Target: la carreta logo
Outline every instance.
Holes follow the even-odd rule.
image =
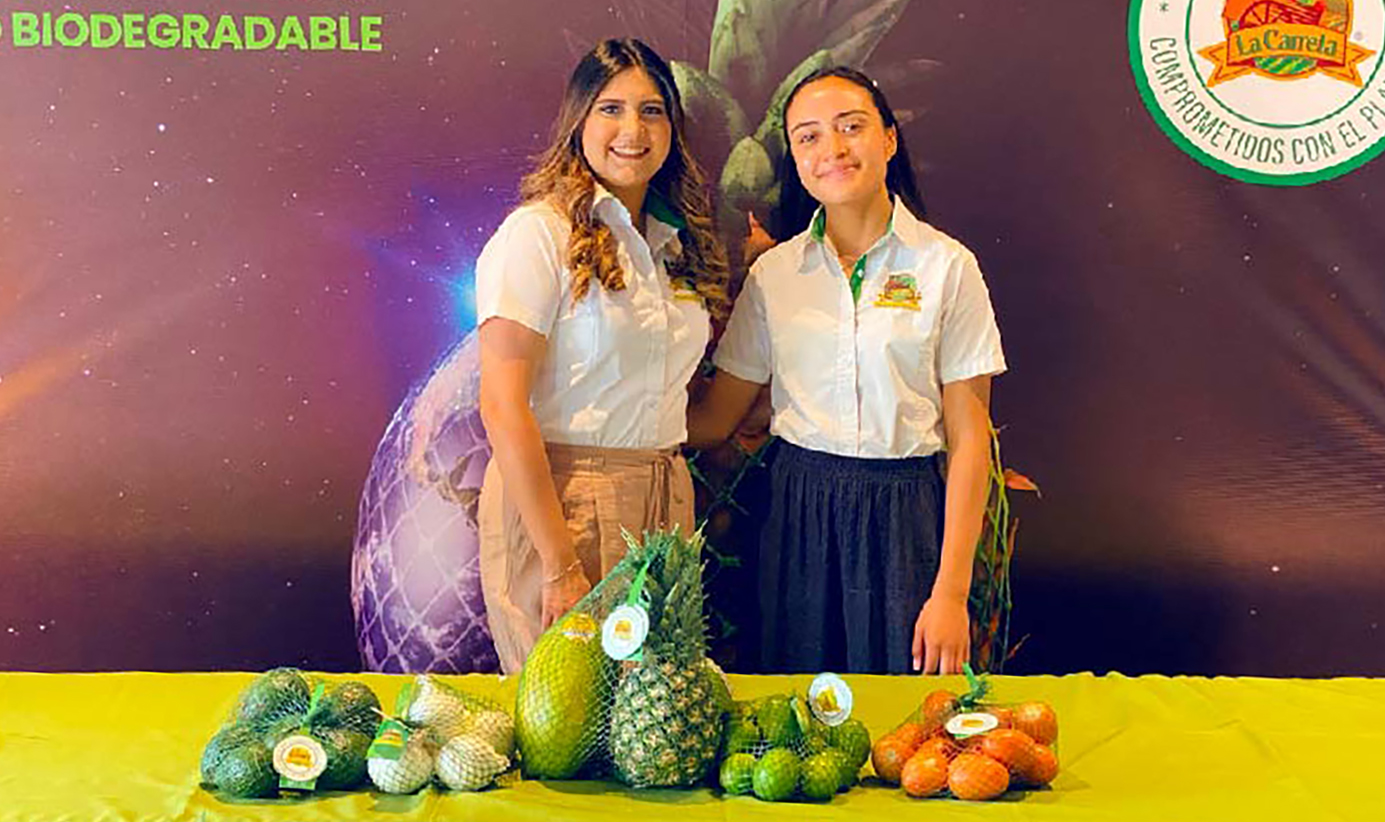
[[[1275,80],[1293,81],[1320,73],[1361,88],[1363,82],[1357,65],[1373,54],[1372,50],[1350,42],[1353,9],[1351,0],[1226,0],[1223,18],[1227,39],[1198,52],[1216,65],[1215,73],[1206,81],[1209,87],[1250,74]]]
[[[1137,85],[1156,122],[1184,150],[1205,165],[1242,181],[1275,185],[1305,185],[1347,174],[1385,151],[1385,89],[1381,53],[1385,46],[1385,0],[1132,0],[1129,27],[1130,55]]]

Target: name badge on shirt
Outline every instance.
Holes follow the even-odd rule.
[[[882,286],[874,303],[875,307],[890,308],[900,308],[916,311],[920,310],[920,298],[916,280],[912,274],[904,273],[890,274]]]

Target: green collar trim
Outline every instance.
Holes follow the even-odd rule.
[[[647,192],[645,200],[645,209],[648,214],[661,222],[667,224],[680,231],[687,228],[686,220],[678,213],[662,195],[652,189]]]
[[[811,239],[819,243],[824,242],[826,226],[826,220],[825,209],[819,206],[814,215],[809,230]],[[894,220],[894,214],[892,210],[887,226],[886,233],[881,237],[887,236],[893,232]]]

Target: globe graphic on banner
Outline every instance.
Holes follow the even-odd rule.
[[[486,617],[479,572],[477,505],[490,450],[477,404],[478,364],[474,334],[455,347],[407,397],[395,414],[375,454],[361,501],[351,567],[351,596],[359,651],[366,670],[394,673],[440,672],[445,673],[492,672],[499,668]]]

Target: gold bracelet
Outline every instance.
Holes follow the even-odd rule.
[[[549,585],[554,584],[571,574],[574,570],[579,568],[582,563],[579,557],[559,572],[554,575],[543,580],[543,585]]]

